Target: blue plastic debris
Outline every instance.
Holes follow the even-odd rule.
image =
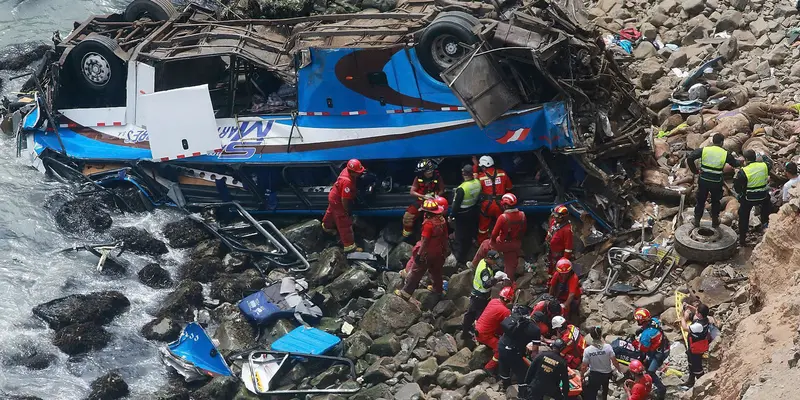
[[[329,351],[341,342],[340,338],[336,336],[315,328],[300,326],[272,343],[271,348],[274,351],[301,353],[316,355],[324,354]]]

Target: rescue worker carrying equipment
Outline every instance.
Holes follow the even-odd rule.
[[[445,186],[442,180],[434,162],[429,159],[424,159],[419,161],[416,168],[417,177],[415,178],[410,190],[410,194],[416,198],[415,202],[409,205],[402,219],[403,225],[403,237],[410,237],[413,232],[414,225],[419,215],[420,208],[423,204],[424,200],[429,199],[433,200],[444,192]]]
[[[549,288],[549,294],[557,299],[562,303],[564,308],[563,315],[568,317],[572,314],[578,314],[582,292],[581,284],[577,275],[573,270],[571,261],[565,258],[561,258],[556,264],[556,274],[553,275],[548,284]]]
[[[564,309],[558,300],[548,294],[546,299],[544,299],[535,304],[531,315],[537,312],[542,312],[546,318],[544,322],[540,322],[539,325],[542,337],[548,337],[552,328],[550,325],[554,316],[564,316]]]
[[[503,212],[500,204],[502,196],[507,193],[512,189],[512,182],[504,170],[494,167],[494,161],[491,156],[484,155],[478,160],[473,157],[474,166],[472,170],[478,174],[478,179],[481,185],[480,208],[477,243],[481,243],[489,237],[489,233],[491,226],[500,214]]]
[[[703,356],[708,351],[713,338],[711,331],[711,322],[708,316],[708,305],[700,304],[689,321],[682,319],[681,321],[683,329],[688,332],[687,338],[688,346],[687,352],[690,376],[685,386],[693,386],[697,379],[704,375]],[[685,308],[690,308],[686,304]]]
[[[559,205],[554,208],[546,237],[545,244],[548,250],[548,273],[552,275],[554,272],[555,263],[562,258],[571,259],[573,255],[573,235],[571,223],[568,217],[570,213],[565,205]]]
[[[450,211],[451,218],[455,224],[455,232],[454,255],[457,261],[463,264],[468,261],[467,257],[478,228],[478,206],[479,196],[481,192],[481,185],[479,180],[475,178],[471,165],[465,165],[462,169],[462,176],[464,181],[456,188],[452,207]]]
[[[626,380],[623,387],[628,397],[628,400],[647,400],[649,397],[652,390],[653,382],[651,376],[645,373],[644,365],[638,360],[634,359],[629,363],[629,371],[634,375],[634,380]]]
[[[363,174],[366,170],[358,159],[352,159],[347,162],[346,166],[341,172],[328,195],[328,206],[322,221],[322,226],[324,231],[329,234],[336,234],[337,230],[345,252],[352,252],[357,250],[355,243],[352,225],[351,211],[352,203],[356,197],[357,186],[355,182],[357,178]]]
[[[505,211],[498,217],[490,238],[483,241],[480,246],[472,262],[474,266],[489,250],[496,250],[502,253],[505,271],[509,278],[514,281],[521,251],[522,244],[522,240],[527,228],[527,222],[525,214],[516,207],[518,201],[516,196],[511,193],[505,193],[501,199],[501,205]]]
[[[566,319],[560,315],[553,318],[551,325],[558,338],[565,342],[565,348],[560,352],[567,362],[568,366],[573,369],[578,369],[582,363],[583,353],[586,347],[586,340],[579,328],[571,324],[567,324]]]
[[[542,400],[546,398],[550,398],[558,400],[566,400],[569,395],[570,386],[569,381],[569,373],[566,360],[561,355],[566,344],[560,339],[556,339],[550,346],[552,350],[539,353],[539,354],[533,361],[527,372],[525,379],[525,385],[520,385],[520,398],[528,400]]]
[[[503,334],[501,324],[511,313],[509,306],[513,302],[514,293],[514,289],[509,286],[503,288],[499,294],[499,298],[491,299],[487,305],[475,324],[478,342],[487,346],[493,350],[493,358],[483,367],[488,371],[494,371],[498,366],[499,357],[498,352],[499,337]]]
[[[475,271],[472,283],[472,290],[470,296],[469,307],[464,316],[462,328],[462,336],[466,339],[470,339],[474,328],[474,322],[482,313],[490,299],[491,289],[497,282],[508,279],[507,275],[503,272],[496,269],[501,266],[500,254],[496,251],[492,250],[487,253],[486,257],[479,262]]]
[[[753,150],[747,150],[744,152],[745,166],[738,171],[734,181],[734,188],[739,195],[740,206],[739,211],[739,242],[742,247],[746,242],[746,236],[749,230],[750,214],[752,209],[757,206],[760,206],[760,219],[762,224],[762,228],[766,228],[768,223],[768,218],[771,211],[771,202],[768,185],[769,173],[773,164],[771,159],[764,155],[761,156],[762,160],[757,162],[758,157]]]
[[[720,201],[723,195],[723,170],[726,163],[734,167],[738,167],[740,162],[730,153],[722,148],[725,136],[717,132],[713,137],[713,145],[698,149],[692,152],[687,158],[688,167],[695,175],[700,174],[697,185],[697,200],[694,212],[694,227],[699,227],[705,208],[706,200],[710,193],[711,201],[711,211],[712,225],[716,228],[719,224],[719,216],[721,208]],[[701,160],[700,173],[695,163],[697,159]]]
[[[500,338],[498,345],[499,365],[498,374],[503,384],[506,388],[512,384],[512,373],[517,379],[518,383],[523,383],[529,365],[526,358],[526,353],[537,354],[541,339],[541,334],[536,322],[532,321],[527,314],[527,309],[523,310],[513,309],[511,315],[502,321],[503,334]]]
[[[637,331],[638,338],[635,343],[642,355],[643,363],[646,367],[647,374],[651,377],[652,384],[656,387],[657,399],[664,400],[666,393],[666,388],[658,376],[656,372],[667,358],[669,351],[669,343],[662,329],[660,321],[656,318],[653,318],[648,310],[644,308],[639,308],[635,310],[634,319],[640,327]]]
[[[408,301],[413,293],[418,287],[420,281],[427,271],[432,281],[431,289],[434,293],[443,294],[443,283],[442,268],[449,253],[449,245],[447,223],[442,215],[444,211],[442,206],[438,205],[433,199],[427,199],[423,204],[422,210],[426,214],[423,222],[421,239],[412,250],[412,255],[408,262],[411,267],[403,288],[398,294]]]

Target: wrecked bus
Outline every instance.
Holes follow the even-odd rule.
[[[638,151],[645,139],[646,113],[632,94],[632,85],[604,49],[571,0],[495,4],[494,21],[481,14],[486,8],[440,8],[431,1],[403,1],[394,12],[315,16],[274,20],[222,20],[213,11],[191,5],[180,13],[162,0],[134,0],[123,13],[89,18],[62,40],[54,36],[55,47],[29,81],[36,95],[6,103],[6,125],[18,139],[18,152],[42,171],[64,180],[83,179],[106,188],[135,187],[147,208],[162,205],[181,206],[236,201],[252,212],[295,214],[323,213],[327,205],[327,194],[344,161],[357,156],[370,171],[360,182],[359,215],[399,215],[407,208],[415,163],[421,158],[435,159],[449,188],[460,183],[460,169],[475,155],[490,154],[511,176],[523,211],[548,210],[553,204],[573,200],[573,212],[594,210],[613,226],[621,211],[607,197],[626,195],[618,184],[620,156]],[[595,196],[584,195],[591,186]]]

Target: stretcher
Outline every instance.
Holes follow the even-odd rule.
[[[683,321],[684,317],[684,299],[690,295],[676,290],[675,295],[675,305],[677,316],[679,321]],[[710,325],[709,330],[711,337],[711,341],[716,340],[720,333],[718,328],[714,325]],[[689,348],[688,337],[688,333],[684,327],[682,323],[681,323],[680,327],[684,343],[687,349]],[[709,359],[709,354],[707,351],[703,356],[704,359]]]

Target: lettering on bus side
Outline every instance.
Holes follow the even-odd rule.
[[[251,158],[255,155],[257,147],[261,145],[268,135],[272,128],[274,121],[269,119],[268,121],[245,121],[240,124],[237,131],[236,127],[229,127],[219,128],[221,138],[227,138],[232,141],[223,146],[222,152],[218,155],[220,160],[246,160]]]

